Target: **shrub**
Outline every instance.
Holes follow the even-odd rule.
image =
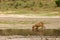
[[[58,0],[56,1],[57,7],[60,7],[60,0]]]

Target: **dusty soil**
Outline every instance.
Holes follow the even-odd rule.
[[[10,24],[9,23],[7,24],[3,23],[2,25],[0,22],[0,29],[5,28],[13,28],[26,29],[31,29],[32,25],[33,25],[38,22],[43,21],[45,24],[46,29],[59,29],[60,27],[60,17],[58,16],[54,16],[56,17],[52,16],[50,17],[46,16],[42,17],[44,16],[37,16],[29,15],[31,16],[23,15],[6,15],[2,14],[4,15],[0,15],[0,21],[15,22],[22,22],[20,21],[27,22],[35,22],[33,24],[29,23],[30,24],[23,24],[19,23],[13,24],[14,23]]]
[[[46,38],[49,40],[60,40],[59,36],[58,38],[54,37],[44,37],[41,39],[41,37],[35,36],[36,37],[32,36],[34,37],[30,36],[31,37],[27,36],[28,37],[20,36],[0,36],[0,40],[42,40],[46,40]]]

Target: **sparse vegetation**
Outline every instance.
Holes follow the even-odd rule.
[[[36,32],[34,32],[30,29],[0,29],[0,35],[22,35],[26,36],[31,35],[29,36],[34,35],[40,35]],[[45,30],[43,35],[46,36],[60,36],[59,32],[60,34],[60,30],[52,29],[47,29]]]
[[[31,14],[36,15],[34,14],[38,15],[37,14],[40,16],[58,16],[56,15],[60,16],[60,11],[59,8],[60,9],[60,8],[57,7],[56,5],[59,5],[59,0],[58,2],[54,0],[53,1],[51,0],[50,1],[46,0],[45,1],[43,0],[31,0],[33,1],[29,0],[0,0],[0,10],[1,12],[0,13],[3,14]],[[53,11],[55,12],[55,11],[59,12],[59,13],[56,13],[57,14],[53,13],[49,13]],[[13,11],[11,13],[8,11]],[[9,12],[6,12],[7,11]],[[13,12],[14,11],[16,12]],[[46,12],[45,13],[45,11],[46,11]]]
[[[0,21],[0,24],[32,24],[36,22],[34,20],[33,22],[27,21],[17,21],[19,22],[13,21],[14,22],[6,21]]]
[[[51,1],[46,0],[45,2],[40,0],[31,0],[33,1],[29,0],[0,0],[0,10],[11,10],[20,9],[18,10],[26,8],[31,10],[35,10],[43,7],[46,8],[50,8],[51,7],[52,9],[52,5],[54,8],[56,6],[54,2],[56,1],[53,1],[49,0]],[[52,4],[53,2],[53,6]],[[48,3],[49,2],[51,3]]]

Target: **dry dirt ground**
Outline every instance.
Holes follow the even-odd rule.
[[[59,36],[58,38],[52,37],[44,37],[41,39],[41,37],[35,36],[29,36],[31,37],[27,36],[28,37],[20,36],[0,36],[0,40],[42,40],[46,40],[46,38],[49,40],[60,40]]]
[[[2,14],[1,16],[0,14],[0,22],[2,21],[3,22],[3,21],[10,22],[15,22],[15,25],[14,23],[0,23],[0,28],[1,29],[10,28],[15,29],[13,28],[17,29],[15,28],[24,29],[31,29],[32,25],[33,25],[38,22],[43,21],[45,24],[46,29],[59,29],[60,27],[60,17],[56,16],[55,17],[51,16],[52,17],[44,16],[46,17],[39,16],[35,16],[29,15],[31,16],[23,15],[6,15]],[[41,38],[41,37],[36,37],[38,36],[34,37],[29,37],[17,36],[0,36],[0,40],[41,40]],[[52,38],[47,37],[49,39],[48,40],[60,40],[60,38],[59,37],[55,38],[56,37],[50,37]],[[44,36],[42,40],[47,40],[45,39],[46,37],[45,37]],[[24,24],[20,23],[17,22],[22,22],[20,21],[24,22]],[[34,23],[30,23],[31,22],[35,22]],[[29,23],[25,23],[28,22],[29,22]]]
[[[46,16],[45,17],[41,16],[35,16],[29,15],[31,16],[23,15],[0,15],[0,22],[3,21],[1,22],[5,21],[9,23],[0,23],[0,29],[5,28],[11,28],[15,29],[13,28],[26,29],[31,29],[32,25],[33,25],[38,22],[43,21],[45,24],[46,29],[59,29],[60,27],[60,17],[56,16],[55,17],[53,16],[50,17]],[[23,24],[18,22],[25,22]],[[30,23],[33,22],[35,23]],[[11,22],[11,23],[10,24],[10,22]],[[27,23],[26,24],[26,22],[27,22]]]

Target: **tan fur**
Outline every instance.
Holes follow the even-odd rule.
[[[33,25],[32,30],[34,31],[35,29],[37,32],[39,27],[43,28],[44,27],[44,23],[42,22],[38,22],[40,23],[35,23],[37,24]]]

